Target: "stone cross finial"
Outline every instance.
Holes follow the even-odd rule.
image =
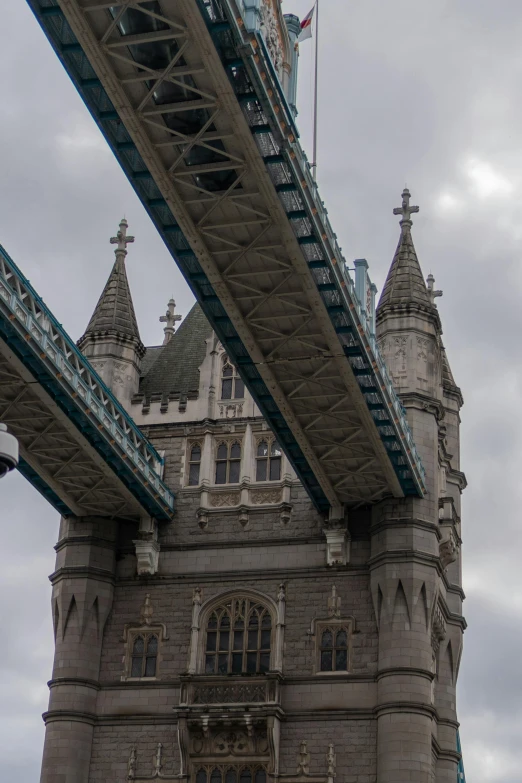
[[[116,236],[110,238],[110,244],[117,244],[115,251],[116,257],[120,253],[127,254],[126,248],[127,244],[132,243],[136,240],[134,236],[127,236],[127,232],[128,224],[124,217],[119,224],[119,230]]]
[[[148,592],[145,596],[144,602],[140,609],[140,617],[142,625],[150,625],[152,616],[154,611],[150,601],[150,595]]]
[[[128,761],[127,779],[131,780],[135,778],[136,770],[137,759],[136,746],[132,746]]]
[[[419,212],[419,206],[410,206],[410,201],[411,195],[407,187],[405,187],[402,193],[402,203],[401,207],[395,208],[393,210],[393,214],[402,216],[400,223],[402,229],[410,228],[412,224],[411,215]]]
[[[157,750],[155,758],[155,767],[154,772],[155,776],[160,776],[161,771],[162,767],[162,749],[163,745],[160,741],[157,746]]]
[[[436,304],[434,301],[436,297],[440,297],[444,294],[442,290],[434,290],[434,286],[435,282],[434,276],[430,273],[427,278],[426,283],[427,288],[429,297],[432,304]]]
[[[300,745],[297,772],[297,776],[305,776],[309,775],[309,771],[310,755],[307,749],[307,740],[301,740]]]
[[[175,308],[176,304],[173,298],[169,300],[166,313],[159,318],[160,323],[165,323],[166,325],[164,329],[164,338],[163,345],[167,344],[175,333],[175,323],[181,320],[182,316],[178,314],[175,314]]]
[[[335,585],[333,585],[331,595],[328,599],[328,617],[340,617],[341,613],[341,597],[337,596],[336,589]]]
[[[328,747],[328,751],[326,755],[327,767],[327,775],[329,783],[333,781],[336,776],[336,756],[334,746],[331,742]]]

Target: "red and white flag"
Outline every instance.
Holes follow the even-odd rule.
[[[313,17],[315,10],[315,5],[311,10],[304,18],[300,23],[301,31],[298,37],[298,42],[301,42],[312,37],[312,23]]]

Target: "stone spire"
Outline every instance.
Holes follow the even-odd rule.
[[[78,341],[78,346],[104,381],[123,404],[128,404],[138,389],[141,360],[145,352],[140,336],[125,267],[128,244],[134,242],[134,237],[127,235],[128,222],[122,218],[116,236],[110,238],[110,243],[116,245],[114,266],[85,332]]]
[[[400,225],[401,233],[399,241],[382,293],[377,310],[377,321],[381,319],[388,310],[423,310],[432,315],[436,313],[424,280],[411,235],[411,215],[419,211],[419,207],[410,205],[411,194],[406,187],[402,194],[402,206],[393,210],[393,215],[401,215]]]
[[[110,244],[116,244],[115,255],[115,262],[113,268],[84,334],[77,343],[81,350],[86,340],[90,336],[106,334],[114,334],[133,341],[142,346],[125,267],[126,245],[135,241],[133,236],[127,236],[128,222],[123,218],[116,236],[110,239]]]

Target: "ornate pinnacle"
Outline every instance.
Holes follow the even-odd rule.
[[[119,253],[127,254],[126,248],[127,244],[135,242],[135,236],[127,236],[128,223],[124,217],[119,224],[119,230],[116,236],[110,238],[110,244],[117,244],[117,248],[114,250],[117,258]]]
[[[434,306],[435,302],[435,297],[441,297],[443,294],[443,290],[434,290],[435,281],[434,276],[430,273],[427,278],[426,285],[431,302]]]
[[[164,338],[163,345],[167,344],[175,333],[175,323],[181,320],[182,316],[178,314],[175,314],[175,308],[176,304],[173,298],[169,300],[166,313],[159,318],[160,323],[165,323],[166,325],[164,329]]]
[[[402,231],[411,228],[412,223],[411,218],[411,214],[419,212],[419,206],[410,206],[410,201],[411,195],[409,190],[405,187],[402,193],[402,203],[401,207],[395,208],[393,210],[393,214],[402,216],[400,223]]]

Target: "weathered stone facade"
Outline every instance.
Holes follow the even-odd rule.
[[[41,783],[118,783],[156,779],[217,783],[262,783],[278,779],[314,783],[455,783],[457,771],[455,689],[462,644],[460,568],[460,493],[466,482],[460,470],[458,433],[461,398],[442,347],[439,317],[424,283],[411,240],[409,214],[402,222],[401,238],[377,315],[378,338],[404,404],[427,474],[429,492],[424,499],[393,499],[351,511],[333,532],[313,507],[285,456],[272,449],[272,437],[247,390],[227,384],[225,352],[196,308],[161,348],[148,349],[142,364],[140,388],[124,403],[165,459],[165,481],[177,494],[177,514],[170,524],[103,519],[67,519],[62,522],[52,589],[56,647]],[[246,637],[256,611],[266,619],[267,636]],[[156,645],[149,658],[136,647],[137,639]],[[223,473],[218,474],[219,444],[226,445]],[[238,445],[238,467],[231,467],[233,444]],[[268,664],[261,650],[270,648]]]

